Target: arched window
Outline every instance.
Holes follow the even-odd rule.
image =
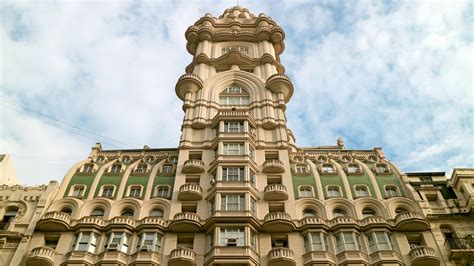
[[[82,198],[84,195],[85,190],[85,186],[83,185],[75,185],[73,188],[71,195],[73,197]]]
[[[337,208],[333,210],[332,215],[333,213],[333,218],[347,216],[347,212],[345,210],[338,208]]]
[[[359,165],[357,164],[348,164],[347,169],[348,174],[352,174],[361,173],[361,169]]]
[[[338,186],[328,186],[327,189],[327,197],[340,197],[341,195],[340,187]]]
[[[390,186],[386,186],[385,189],[386,197],[390,198],[391,197],[395,197],[400,196],[399,191],[398,193],[398,189],[397,187],[393,185],[388,185]]]
[[[127,208],[123,210],[122,209],[121,216],[126,217],[133,217],[134,215],[134,211],[131,209]]]
[[[105,211],[101,208],[96,208],[91,212],[90,216],[99,217],[103,217],[105,213]]]
[[[72,213],[72,209],[69,207],[63,207],[60,212],[64,213],[68,215],[71,215]]]
[[[303,211],[303,217],[315,217],[317,216],[317,212],[314,210],[310,208],[305,208]]]
[[[82,171],[84,173],[89,173],[93,172],[94,168],[94,164],[90,163],[86,163],[88,164],[84,164]]]
[[[148,165],[145,163],[140,163],[135,170],[136,173],[146,173],[148,169]]]
[[[311,186],[300,186],[299,191],[299,196],[302,197],[313,197],[313,190]]]
[[[323,164],[321,167],[321,172],[324,174],[332,174],[336,172],[334,166],[331,164]]]
[[[369,196],[369,193],[367,187],[364,185],[357,185],[354,190],[355,190],[355,196],[358,197],[365,197]]]
[[[110,169],[110,172],[113,173],[120,173],[122,168],[122,165],[120,164],[113,164]]]
[[[111,185],[106,185],[102,187],[102,190],[100,195],[102,196],[100,197],[112,198],[114,194],[114,189],[115,187]]]
[[[231,86],[233,87],[228,87],[224,89],[224,91],[220,93],[219,101],[221,105],[248,105],[250,102],[250,96],[248,92],[244,89],[240,87],[236,86]]]
[[[396,208],[395,213],[398,214],[406,212],[408,212],[406,208],[401,207],[397,207],[399,208]]]
[[[15,206],[12,206],[7,208],[2,220],[2,226],[4,227],[14,218],[15,218],[19,210],[19,208]]]
[[[164,214],[162,210],[158,208],[154,208],[150,213],[149,216],[155,217],[159,217],[162,218]]]
[[[387,164],[376,164],[376,172],[380,174],[385,174],[390,173],[390,169]]]
[[[131,197],[135,198],[139,198],[141,197],[142,187],[140,186],[132,186],[129,188],[129,192],[128,196]]]
[[[376,212],[372,209],[370,208],[364,208],[362,211],[362,215],[364,218],[376,216]]]
[[[169,198],[169,187],[167,186],[157,186],[155,190],[155,197],[164,198]]]

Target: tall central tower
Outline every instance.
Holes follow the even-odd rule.
[[[292,82],[284,75],[285,69],[278,58],[284,49],[284,32],[272,19],[263,14],[256,16],[244,8],[234,7],[226,10],[219,18],[207,14],[186,30],[187,50],[194,58],[186,68],[186,74],[180,77],[176,86],[176,93],[183,102],[184,117],[179,149],[179,159],[175,187],[178,191],[173,199],[170,216],[174,215],[175,231],[183,231],[177,236],[178,245],[187,243],[192,244],[185,234],[198,229],[197,222],[195,228],[187,224],[179,224],[179,217],[194,216],[196,220],[206,220],[205,234],[195,234],[193,247],[211,243],[212,247],[200,251],[209,254],[197,264],[218,264],[228,262],[239,263],[239,257],[231,254],[238,247],[248,247],[248,249],[239,251],[241,262],[259,264],[260,258],[255,252],[260,229],[259,222],[269,212],[293,216],[295,209],[285,203],[292,194],[286,192],[292,189],[291,176],[285,169],[289,169],[289,151],[294,145],[294,139],[286,124],[285,108],[293,93]],[[263,192],[269,183],[273,192],[263,199]],[[264,200],[271,200],[270,204],[263,204]],[[266,230],[272,231],[271,225]]]

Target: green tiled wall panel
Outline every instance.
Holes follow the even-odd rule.
[[[317,194],[316,185],[314,177],[309,175],[310,176],[293,176],[292,179],[293,184],[294,196],[296,199],[300,197],[299,196],[298,186],[305,185],[309,185],[313,187],[313,190],[316,198],[317,198]]]
[[[320,180],[321,180],[322,190],[323,188],[325,198],[327,198],[326,191],[326,186],[329,185],[336,185],[340,186],[342,193],[343,197],[347,197],[345,193],[344,186],[343,187],[342,177],[338,175],[321,175]]]
[[[147,189],[147,184],[150,177],[149,175],[130,175],[127,181],[125,189],[123,193],[123,197],[126,197],[126,194],[129,186],[135,184],[142,185],[143,187],[143,191],[146,191]]]
[[[405,196],[405,191],[404,191],[400,181],[399,178],[393,175],[376,175],[376,180],[383,197],[385,197],[385,191],[384,186],[390,184],[396,185],[398,187],[401,194],[401,196]]]
[[[350,186],[353,197],[355,194],[354,185],[360,185],[358,184],[365,185],[369,188],[369,189],[371,197],[376,197],[375,194],[375,192],[372,184],[368,175],[364,174],[365,175],[349,175],[347,176],[348,182]]]
[[[84,193],[84,198],[88,196],[90,189],[94,179],[94,176],[82,175],[74,175],[71,179],[68,185],[65,193],[64,196],[65,198],[68,194],[69,196],[69,192],[72,186],[78,184],[82,184],[86,186],[86,189]]]
[[[102,186],[108,184],[115,185],[116,187],[113,197],[116,197],[117,192],[121,182],[123,175],[105,175],[104,173],[100,179],[95,192],[94,197],[98,197],[98,195]]]

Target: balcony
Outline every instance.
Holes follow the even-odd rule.
[[[140,266],[144,265],[153,266],[157,266],[161,264],[161,256],[158,252],[148,251],[138,251],[132,255],[131,256],[131,261],[130,265],[135,266]]]
[[[343,251],[339,253],[336,255],[337,259],[337,265],[350,265],[354,264],[363,265],[369,265],[369,260],[368,255],[360,251],[356,251],[354,250],[352,251]]]
[[[135,228],[135,220],[131,217],[127,217],[117,216],[108,221],[106,227],[107,231],[110,228],[116,228],[134,230]]]
[[[342,217],[336,217],[331,220],[330,221],[329,223],[330,227],[334,228],[345,227],[355,228],[359,226],[358,225],[356,221],[352,217],[344,216]]]
[[[263,173],[284,173],[285,171],[284,165],[283,162],[277,159],[273,159],[271,160],[266,160],[263,164],[263,170],[262,168]]]
[[[144,228],[151,229],[157,229],[163,231],[165,230],[166,224],[166,223],[162,218],[158,217],[146,217],[136,222],[137,230],[140,230]]]
[[[409,253],[409,255],[412,261],[412,266],[436,266],[440,265],[440,260],[436,255],[435,251],[433,248],[424,246],[420,246],[420,247],[413,248]]]
[[[449,258],[453,260],[457,260],[467,255],[471,256],[469,257],[474,257],[474,238],[472,235],[468,235],[468,236],[460,238],[455,238],[447,239],[445,243],[446,248],[449,252]]]
[[[189,92],[193,92],[197,91],[203,87],[203,83],[201,78],[199,76],[192,74],[184,74],[179,78],[175,88],[176,93],[180,99],[184,101],[186,98],[186,94]]]
[[[202,198],[202,188],[197,184],[185,184],[181,186],[179,190],[178,199],[182,201],[189,201],[187,200],[194,201],[201,200]]]
[[[199,216],[195,213],[187,212],[183,212],[175,215],[172,222],[169,225],[169,230],[173,232],[197,232],[200,230],[201,226],[200,220]]]
[[[51,248],[47,247],[38,247],[33,249],[29,255],[26,260],[26,265],[29,266],[53,266],[55,265],[54,260],[55,255],[57,254],[55,250]]]
[[[38,222],[37,225],[37,229],[41,231],[50,231],[61,232],[66,230],[69,229],[70,221],[70,216],[67,214],[62,212],[54,211],[53,212],[49,212],[44,215]]]
[[[107,250],[97,255],[98,259],[98,263],[95,265],[114,265],[119,266],[117,265],[123,266],[128,265],[128,254],[124,253],[120,251],[107,251]]]
[[[303,256],[304,265],[308,266],[319,265],[335,265],[335,257],[333,254],[326,251],[312,251],[305,253]]]
[[[396,226],[397,229],[401,231],[420,231],[429,230],[430,226],[429,222],[420,214],[415,212],[403,212],[398,214],[395,218]]]
[[[296,265],[296,263],[294,259],[294,254],[292,250],[288,248],[284,248],[283,247],[279,248],[273,248],[269,251],[268,256],[268,264],[274,266],[292,266]]]
[[[94,228],[98,230],[101,230],[104,225],[105,227],[105,222],[101,217],[97,217],[89,216],[88,217],[84,217],[78,220],[73,220],[71,223],[71,227],[74,227],[75,229],[84,228]]]
[[[277,93],[281,92],[283,95],[286,102],[290,99],[293,93],[293,86],[290,80],[287,76],[279,74],[274,74],[267,79],[266,83],[266,87],[271,91],[275,93]]]
[[[323,228],[327,229],[328,227],[327,223],[324,219],[317,217],[305,217],[299,221],[299,227],[302,228],[306,227],[307,228],[317,228],[319,229]]]
[[[386,228],[390,228],[391,224],[384,218],[382,217],[378,217],[374,216],[372,217],[367,217],[361,220],[359,224],[362,227],[365,229],[372,228],[379,228],[381,227]]]
[[[195,258],[195,253],[192,249],[182,248],[179,248],[172,250],[170,255],[170,259],[168,262],[168,266],[196,266],[197,264]]]
[[[66,254],[66,258],[65,265],[94,265],[94,263],[96,255],[92,253],[85,251],[76,251],[74,250]]]
[[[268,232],[293,232],[296,228],[294,224],[291,220],[291,218],[289,214],[282,212],[276,212],[272,213],[268,213],[264,218],[263,229]]]
[[[370,254],[370,260],[372,264],[377,265],[389,265],[387,264],[394,265],[404,265],[402,256],[397,252],[388,250],[384,250],[382,251],[377,251]]]
[[[217,265],[226,264],[259,265],[259,256],[254,250],[247,246],[214,246],[205,256],[205,265]]]
[[[202,173],[205,171],[204,166],[204,162],[200,160],[196,159],[190,159],[186,161],[185,161],[182,169],[182,173]]]
[[[264,192],[264,199],[267,201],[272,201],[274,200],[279,201],[286,200],[288,199],[288,195],[287,190],[285,186],[281,184],[270,184],[265,187]]]

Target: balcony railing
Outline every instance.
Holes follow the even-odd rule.
[[[267,185],[264,190],[264,199],[267,200],[287,200],[288,198],[287,187],[281,184],[269,184],[271,185]]]
[[[180,187],[178,197],[179,200],[198,200],[202,199],[202,188],[197,184],[185,184]]]
[[[196,159],[190,159],[186,161],[185,160],[182,171],[184,173],[203,173],[205,169],[204,168],[204,162],[200,160]]]
[[[460,258],[469,254],[472,257],[474,257],[474,236],[472,235],[468,235],[464,237],[459,237],[446,239],[445,244],[445,246],[449,252],[449,255],[450,259],[456,260]]]
[[[296,229],[295,224],[292,222],[291,217],[289,214],[282,212],[273,212],[266,215],[265,214],[263,227],[265,231],[270,232],[290,232]]]
[[[173,221],[169,224],[169,228],[171,231],[178,232],[195,232],[199,231],[201,226],[200,221],[200,217],[195,213],[187,212],[183,212],[181,213],[177,213],[174,217]]]
[[[412,265],[414,266],[423,265],[439,265],[440,259],[437,257],[434,249],[430,247],[425,246],[422,246],[414,248],[409,252],[409,255],[412,261]]]
[[[173,250],[172,250],[170,255],[170,259],[168,265],[173,266],[187,266],[196,265],[195,257],[195,253],[192,249],[184,248],[177,248]]]
[[[416,212],[412,212],[410,211],[408,212],[403,212],[398,214],[395,218],[396,225],[399,230],[412,231],[421,231],[426,230],[430,228],[430,225],[428,221],[420,214]]]
[[[283,162],[277,159],[273,159],[271,160],[266,160],[263,164],[263,172],[266,173],[283,173],[285,170]]]
[[[46,231],[63,231],[69,228],[70,222],[70,215],[62,212],[57,211],[53,211],[47,213],[38,221],[37,226],[39,230]]]
[[[32,250],[30,254],[27,258],[26,260],[26,264],[27,266],[40,265],[49,265],[53,266],[54,264],[54,258],[57,253],[54,249],[47,247],[37,247]]]
[[[274,248],[269,251],[268,256],[269,265],[273,264],[277,264],[282,266],[291,265],[295,265],[294,254],[294,253],[291,249],[282,247],[280,248]]]

